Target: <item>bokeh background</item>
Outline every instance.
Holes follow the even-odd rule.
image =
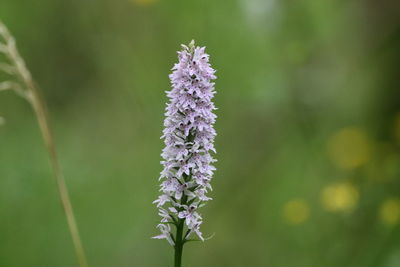
[[[152,240],[158,220],[157,211],[152,202],[158,195],[162,127],[169,73],[181,44],[194,39],[201,45],[205,45],[219,77],[216,82],[217,130],[218,169],[213,181],[212,201],[203,210],[205,220],[203,230],[206,236],[216,235],[205,243],[189,243],[185,248],[183,265],[195,267],[211,266],[370,267],[400,267],[400,118],[399,62],[400,58],[400,2],[393,0],[324,0],[203,0],[199,1],[169,0],[0,0],[0,16],[16,37],[19,48],[47,101],[62,165],[70,191],[81,233],[91,266],[172,266],[172,248],[164,241]],[[1,92],[0,97],[0,203],[0,267],[76,266],[76,259],[45,149],[30,106],[12,92]]]

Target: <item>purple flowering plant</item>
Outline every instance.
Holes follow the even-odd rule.
[[[157,227],[162,233],[153,238],[160,239],[165,239],[175,248],[175,267],[181,266],[183,246],[187,241],[198,240],[204,241],[200,228],[203,220],[198,210],[210,199],[206,194],[212,189],[210,182],[215,170],[213,164],[216,160],[211,155],[216,152],[213,144],[216,133],[213,127],[217,116],[212,112],[216,109],[212,100],[215,93],[213,80],[216,79],[215,72],[209,62],[209,55],[205,53],[205,47],[197,47],[193,41],[187,46],[182,44],[182,50],[178,52],[179,62],[172,67],[173,73],[169,75],[173,89],[167,92],[169,102],[166,109],[163,136],[166,145],[161,154],[163,159],[162,163],[163,167],[160,178],[162,182],[160,188],[161,194],[158,199],[154,201],[159,209],[161,220]]]

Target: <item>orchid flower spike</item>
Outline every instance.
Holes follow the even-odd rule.
[[[160,176],[161,184],[161,194],[158,199],[154,201],[159,209],[161,221],[157,227],[161,230],[161,234],[153,238],[166,239],[175,249],[175,257],[182,253],[182,246],[192,234],[200,240],[204,241],[200,228],[203,220],[198,210],[210,199],[207,194],[212,188],[210,184],[215,168],[212,164],[216,161],[212,155],[216,152],[213,144],[216,133],[213,127],[217,116],[212,112],[216,109],[212,100],[215,93],[213,80],[216,79],[215,72],[209,62],[209,55],[205,53],[205,47],[197,47],[193,41],[187,46],[182,44],[182,50],[178,52],[179,62],[172,67],[173,73],[169,76],[173,87],[167,94],[169,101],[165,115],[163,138],[165,142],[165,147],[162,153],[162,160],[163,169]],[[175,232],[171,225],[175,225]]]

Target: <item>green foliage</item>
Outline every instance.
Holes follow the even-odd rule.
[[[217,72],[216,91],[218,164],[213,186],[212,201],[204,210],[204,235],[217,234],[206,243],[190,242],[185,247],[184,263],[188,266],[257,266],[392,267],[400,265],[400,205],[400,116],[398,81],[399,14],[395,1],[380,5],[371,1],[271,1],[251,0],[223,1],[134,0],[114,1],[22,1],[2,0],[0,16],[16,37],[20,51],[33,75],[41,87],[48,104],[62,166],[70,192],[81,234],[91,266],[171,266],[173,260],[167,243],[150,240],[156,234],[157,210],[151,203],[157,195],[163,114],[169,82],[168,76],[180,45],[193,39],[206,46]],[[73,249],[46,156],[33,115],[25,102],[10,92],[0,92],[0,116],[6,119],[0,130],[0,266],[76,266]]]

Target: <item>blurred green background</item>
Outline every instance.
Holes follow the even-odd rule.
[[[400,92],[399,88],[400,32],[400,3],[395,0],[324,0],[204,0],[198,1],[168,0],[40,0],[0,0],[0,17],[16,37],[19,48],[47,101],[62,165],[70,191],[82,237],[91,266],[172,266],[173,249],[164,241],[152,240],[159,218],[152,202],[158,195],[162,127],[169,73],[181,44],[195,39],[199,45],[205,45],[219,77],[216,82],[217,130],[218,169],[213,181],[212,201],[203,209],[205,237],[215,233],[214,238],[204,243],[189,243],[184,250],[184,266],[275,266],[318,267],[357,266],[400,267]],[[0,267],[65,267],[76,266],[76,260],[49,163],[34,116],[29,105],[10,91],[0,93],[0,116],[4,118],[0,131]]]

